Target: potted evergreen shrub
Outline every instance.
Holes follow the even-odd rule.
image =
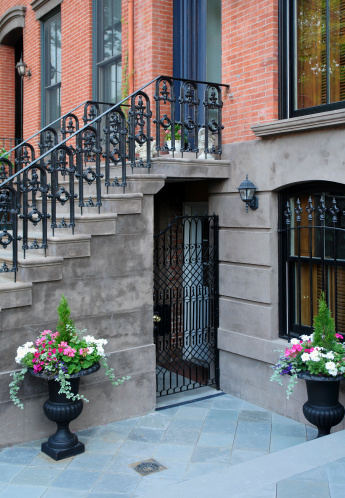
[[[282,385],[282,376],[287,374],[291,376],[287,388],[287,398],[291,394],[298,378],[305,379],[307,388],[308,400],[303,407],[303,412],[307,420],[318,427],[318,437],[329,434],[331,427],[340,423],[344,416],[344,407],[338,402],[339,396],[340,381],[345,379],[345,348],[342,342],[343,336],[335,332],[335,324],[325,300],[325,296],[322,292],[318,305],[318,313],[314,318],[314,332],[309,336],[303,335],[298,339],[291,339],[289,347],[282,351],[277,364],[273,366],[274,370],[271,380],[277,381]]]

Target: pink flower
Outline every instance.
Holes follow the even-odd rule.
[[[343,339],[343,336],[340,334],[336,333],[335,336],[335,337],[339,339]]]
[[[303,348],[302,347],[300,344],[297,344],[293,345],[291,349],[292,349],[293,352],[300,351],[302,351]]]
[[[63,354],[70,357],[74,357],[76,352],[77,351],[69,346],[68,346],[63,350]]]

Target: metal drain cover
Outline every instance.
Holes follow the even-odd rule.
[[[130,465],[136,472],[143,476],[149,475],[159,471],[166,470],[167,468],[155,460],[153,459],[138,462]]]

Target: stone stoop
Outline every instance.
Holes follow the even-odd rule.
[[[25,251],[25,258],[23,250],[18,250],[18,269],[15,283],[13,279],[13,272],[0,274],[0,297],[1,309],[13,308],[32,305],[32,298],[33,284],[62,280],[64,260],[76,258],[89,258],[91,254],[91,239],[96,236],[115,235],[118,216],[140,214],[143,198],[143,193],[129,193],[127,194],[113,194],[105,195],[102,210],[107,212],[96,213],[96,208],[86,208],[87,213],[75,215],[75,225],[74,234],[71,233],[71,228],[56,228],[53,235],[48,235],[47,240],[48,246],[46,250],[42,249],[42,232],[29,232],[29,244],[32,248]],[[0,259],[10,266],[12,259],[12,251],[8,249],[1,249]],[[70,220],[69,214],[60,213],[57,219],[58,225],[68,225]],[[17,246],[21,247],[20,240]]]
[[[48,245],[47,249],[30,249],[25,251],[25,258],[22,250],[18,254],[18,263],[17,282],[13,283],[13,273],[0,273],[0,300],[2,309],[31,305],[32,283],[57,281],[62,279],[64,259],[87,258],[91,256],[91,238],[95,236],[110,235],[115,235],[118,216],[140,214],[144,195],[154,195],[163,187],[167,179],[201,179],[205,178],[224,179],[229,177],[229,161],[217,160],[200,160],[188,158],[175,158],[164,156],[152,159],[152,166],[150,171],[145,168],[135,168],[133,172],[128,162],[127,169],[127,180],[126,193],[113,193],[121,191],[119,187],[109,187],[108,193],[102,194],[102,201],[101,212],[97,213],[97,207],[82,207],[82,214],[75,215],[75,226],[73,235],[71,228],[66,229],[70,222],[69,207],[68,203],[58,208],[57,223],[60,227],[54,229],[54,235],[50,234],[47,238]],[[42,246],[42,234],[38,232],[29,232],[29,246]],[[2,249],[0,253],[0,261],[4,261],[9,265],[11,261],[11,250]],[[121,169],[117,166],[111,166],[111,176],[121,178]],[[84,185],[84,191],[85,199],[89,195],[93,201],[92,192],[93,186]],[[75,204],[76,214],[80,208],[77,198]],[[60,184],[68,187],[68,181],[61,180]],[[79,192],[75,181],[75,193]],[[40,209],[40,198],[36,205]],[[19,234],[21,222],[19,219]],[[103,163],[100,169],[104,169]]]

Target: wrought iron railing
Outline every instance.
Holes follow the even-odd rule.
[[[159,76],[116,105],[88,100],[8,152],[15,152],[15,165],[3,155],[0,159],[0,244],[6,251],[6,258],[0,256],[0,273],[13,272],[15,277],[17,269],[19,240],[24,256],[27,250],[43,249],[46,253],[47,245],[48,219],[53,233],[55,229],[71,228],[73,234],[75,223],[75,198],[82,213],[85,208],[97,208],[99,213],[102,202],[102,193],[109,193],[109,188],[122,187],[124,192],[127,184],[125,167],[150,169],[152,156],[171,153],[173,157],[177,147],[177,138],[182,137],[178,150],[181,154],[193,152],[197,157],[202,139],[202,153],[222,156],[222,103],[221,88],[225,85]],[[10,249],[13,257],[7,258]],[[171,141],[166,140],[170,134]]]

